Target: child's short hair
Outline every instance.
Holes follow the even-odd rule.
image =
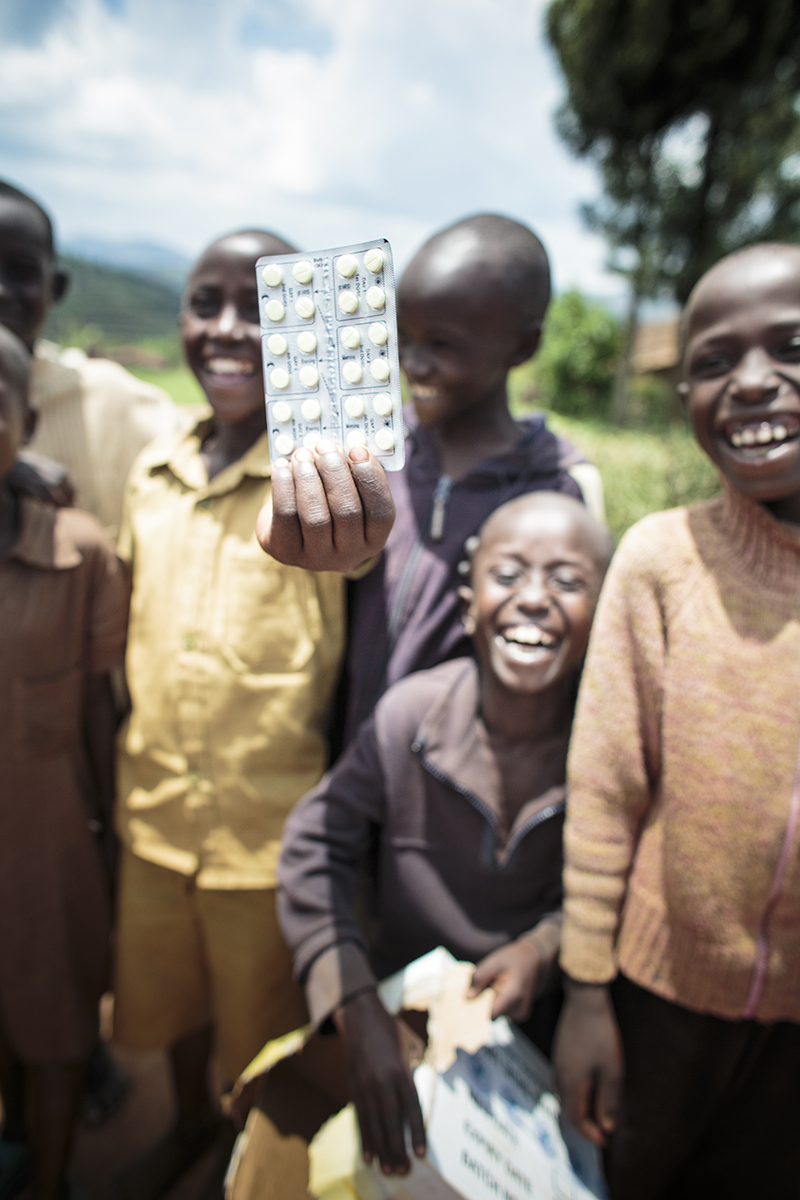
[[[45,230],[46,245],[51,258],[55,256],[55,240],[52,220],[46,210],[30,195],[6,181],[0,180],[0,198],[8,198],[27,205],[35,211],[41,219]]]
[[[420,253],[433,251],[463,235],[473,235],[482,248],[475,258],[483,257],[495,283],[519,309],[521,326],[540,320],[546,311],[551,296],[551,279],[548,255],[541,241],[529,227],[518,221],[498,214],[480,213],[463,219],[433,235],[422,247]]]

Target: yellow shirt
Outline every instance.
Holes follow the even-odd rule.
[[[187,427],[185,416],[162,389],[137,379],[121,366],[109,360],[88,358],[79,348],[63,349],[42,339],[36,343],[31,376],[30,403],[38,412],[37,426],[28,448],[65,466],[75,491],[75,506],[94,514],[112,539],[119,531],[125,480],[135,457],[154,437]]]
[[[158,440],[141,453],[128,479],[118,553],[134,569],[127,667],[133,710],[120,739],[118,828],[123,842],[139,857],[196,878],[198,886],[217,890],[274,887],[282,825],[293,804],[319,780],[325,766],[325,726],[344,642],[344,579],[336,573],[314,573],[280,564],[262,551],[254,535],[257,513],[270,496],[270,461],[266,434],[241,458],[209,482],[199,447],[209,428],[206,416],[188,433]]]

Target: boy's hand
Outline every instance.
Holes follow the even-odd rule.
[[[366,991],[348,1002],[334,1016],[334,1021],[345,1040],[350,1088],[359,1119],[364,1160],[369,1163],[377,1156],[384,1174],[406,1174],[410,1168],[405,1142],[404,1124],[409,1124],[414,1153],[421,1158],[426,1152],[426,1141],[422,1114],[410,1069],[401,1052],[396,1019],[389,1014],[374,991]]]
[[[608,987],[567,981],[567,996],[556,1033],[553,1059],[562,1107],[568,1118],[585,1137],[599,1146],[605,1145],[606,1137],[616,1127],[624,1069],[622,1045]]]
[[[489,954],[476,966],[468,996],[473,999],[489,986],[496,992],[491,1014],[493,1020],[504,1015],[518,1021],[524,1021],[530,1016],[541,964],[541,959],[537,948],[531,940],[522,939],[510,943]]]
[[[366,448],[355,447],[346,454],[332,443],[322,440],[312,450],[297,449],[291,460],[279,459],[272,464],[272,517],[270,522],[268,508],[262,509],[257,522],[256,532],[263,549],[279,562],[316,571],[351,571],[382,550],[394,521],[395,507],[383,466]]]

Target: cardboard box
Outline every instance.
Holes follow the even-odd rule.
[[[492,992],[467,1001],[466,992],[473,968],[439,948],[383,983],[378,990],[390,1012],[427,1012],[428,1045],[414,1075],[426,1124],[428,1152],[405,1177],[385,1177],[361,1158],[358,1125],[352,1105],[341,1106],[344,1063],[339,1039],[318,1039],[308,1029],[269,1045],[244,1075],[243,1086],[248,1086],[268,1067],[261,1094],[234,1153],[226,1189],[227,1200],[302,1200],[309,1195],[325,1200],[588,1200],[606,1197],[596,1149],[562,1124],[548,1063],[509,1020],[490,1020]]]

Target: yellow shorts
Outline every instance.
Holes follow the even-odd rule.
[[[308,1019],[302,991],[292,978],[292,960],[277,923],[275,890],[214,890],[197,888],[193,878],[151,863],[123,849],[116,942],[114,1037],[132,1049],[162,1049],[212,1023],[225,1085],[230,1085],[266,1042],[304,1024]]]

